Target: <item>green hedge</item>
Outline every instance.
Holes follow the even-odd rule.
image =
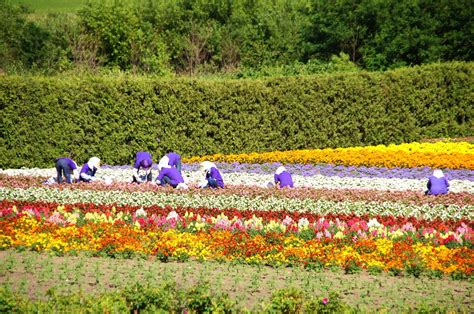
[[[474,93],[474,63],[455,62],[400,69],[381,73],[368,72],[331,74],[315,76],[274,78],[262,80],[210,80],[181,78],[163,79],[122,75],[103,77],[28,77],[8,76],[0,77],[0,168],[53,166],[53,158],[71,153],[80,164],[93,155],[97,155],[107,164],[130,164],[137,150],[149,150],[156,161],[168,147],[187,156],[217,153],[231,153],[383,144],[409,142],[431,137],[453,137],[473,135]]]

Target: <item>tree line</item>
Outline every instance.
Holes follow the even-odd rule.
[[[0,71],[7,73],[39,72],[43,74],[53,74],[77,69],[96,70],[112,69],[157,75],[178,74],[203,75],[207,74],[230,75],[240,77],[304,74],[345,70],[354,71],[361,69],[380,71],[397,67],[455,60],[473,61],[473,0],[183,0],[89,1],[75,14],[50,14],[41,17],[35,16],[27,7],[12,4],[9,0],[0,0]]]

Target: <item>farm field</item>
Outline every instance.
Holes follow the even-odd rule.
[[[122,291],[138,285],[159,287],[166,283],[176,283],[180,289],[186,290],[199,284],[206,286],[215,295],[224,292],[243,309],[264,310],[260,306],[270,301],[272,293],[278,290],[290,287],[302,291],[305,295],[322,297],[329,296],[330,291],[339,291],[341,299],[352,307],[362,311],[369,311],[375,308],[386,308],[393,311],[401,311],[410,307],[408,305],[421,307],[423,305],[441,309],[450,303],[452,308],[467,309],[472,308],[472,283],[464,280],[455,282],[451,279],[405,276],[394,276],[389,274],[360,272],[352,274],[346,274],[338,269],[324,271],[320,269],[305,269],[298,267],[265,267],[252,265],[189,261],[163,263],[155,259],[113,259],[100,257],[92,258],[83,255],[63,257],[43,253],[0,251],[1,271],[0,283],[33,299],[46,299],[49,290],[59,295],[66,295],[82,293],[86,295],[101,294],[112,291]]]
[[[0,169],[0,269],[1,299],[13,309],[28,311],[51,308],[78,309],[83,301],[102,306],[101,310],[134,309],[192,311],[227,309],[257,312],[314,312],[326,310],[405,312],[409,311],[470,312],[474,310],[473,284],[474,252],[472,244],[474,223],[474,144],[466,142],[437,142],[382,146],[192,157],[183,160],[183,171],[190,189],[176,190],[151,184],[129,184],[133,171],[131,166],[103,166],[98,172],[99,182],[67,185],[43,184],[46,179],[55,174],[55,169]],[[196,186],[202,176],[198,169],[202,160],[213,160],[222,172],[227,188],[218,190],[200,189]],[[434,168],[442,168],[450,183],[450,192],[444,195],[425,196],[426,183]],[[296,187],[282,190],[266,187],[276,169],[283,164],[292,173]]]

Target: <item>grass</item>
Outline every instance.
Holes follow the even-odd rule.
[[[407,305],[414,307],[428,306],[434,308],[448,306],[457,311],[474,312],[473,280],[454,281],[447,278],[431,278],[425,277],[415,278],[410,276],[396,277],[384,273],[375,275],[371,275],[363,271],[352,274],[345,274],[340,270],[326,271],[308,270],[297,268],[276,268],[227,263],[187,261],[183,263],[162,263],[155,259],[118,259],[77,256],[58,257],[46,253],[6,251],[0,251],[0,286],[10,288],[14,291],[31,299],[45,299],[48,291],[52,289],[62,294],[72,294],[82,292],[96,294],[124,289],[132,286],[138,282],[156,286],[170,280],[176,282],[177,286],[185,289],[199,283],[208,282],[213,292],[225,292],[241,306],[251,310],[257,308],[262,301],[269,300],[274,290],[292,287],[300,289],[313,296],[326,296],[332,291],[338,292],[346,303],[365,312],[384,308],[392,312],[400,312],[405,310]]]
[[[34,11],[33,13],[39,14],[58,13],[74,13],[78,11],[88,0],[11,0],[12,3],[16,3],[25,5]]]
[[[22,4],[33,10],[33,14],[45,15],[49,13],[75,13],[86,4],[89,0],[9,0],[15,4]],[[91,1],[104,2],[113,2],[116,0],[93,0]],[[142,1],[144,0],[128,0],[127,3]]]

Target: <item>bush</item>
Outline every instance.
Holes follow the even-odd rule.
[[[137,150],[151,151],[155,161],[169,148],[188,156],[222,153],[238,153],[400,143],[435,137],[458,137],[472,134],[474,109],[470,96],[474,85],[473,64],[456,62],[400,69],[383,73],[358,72],[255,80],[228,80],[162,79],[122,75],[111,77],[30,77],[8,76],[0,77],[0,167],[52,167],[54,158],[70,155],[80,164],[96,154],[106,164],[131,164]]]
[[[302,291],[294,288],[285,289],[279,290],[274,293],[273,294],[268,307],[268,312],[273,313],[297,313],[301,312],[303,306],[304,296]]]

